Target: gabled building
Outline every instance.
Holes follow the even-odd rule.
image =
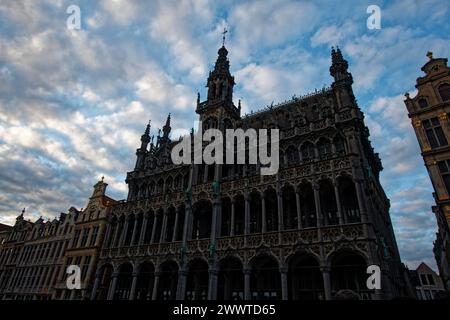
[[[78,300],[86,300],[90,298],[90,294],[93,289],[96,268],[98,263],[99,251],[103,244],[107,221],[107,218],[113,205],[117,204],[117,201],[107,196],[106,193],[107,184],[102,179],[94,186],[94,190],[85,208],[77,212],[73,227],[73,234],[65,251],[63,261],[63,267],[60,272],[53,293],[53,299]],[[80,268],[80,289],[74,290],[69,290],[66,283],[68,267],[72,265],[76,266]]]
[[[445,290],[441,277],[426,264],[423,261],[416,270],[410,271],[410,276],[413,287],[414,285],[415,292],[417,299],[422,300],[433,300],[437,298],[439,294],[444,292]]]
[[[101,180],[94,186],[94,190],[86,208],[81,210],[71,207],[67,213],[61,213],[58,219],[45,221],[41,217],[33,222],[24,219],[24,211],[18,217],[14,226],[9,230],[4,242],[0,247],[0,299],[23,300],[73,299],[88,299],[92,288],[100,249],[102,245],[109,209],[118,202],[105,195],[107,184]],[[67,269],[71,264],[80,268],[80,290],[68,290],[66,285]]]
[[[433,194],[436,204],[432,209],[437,221],[438,230],[434,244],[434,253],[439,271],[447,290],[450,290],[450,233],[449,229],[450,221],[450,126],[449,118],[450,110],[450,69],[447,65],[447,59],[441,58],[434,58],[431,52],[427,54],[429,61],[420,69],[426,74],[416,79],[417,95],[413,97],[406,93],[405,103],[421,149],[423,158],[434,189]]]
[[[52,294],[52,290],[61,267],[62,257],[70,235],[70,224],[71,216],[63,213],[56,219],[49,221],[44,221],[42,217],[33,222],[24,219],[24,211],[18,217],[7,238],[0,250],[0,299],[29,300],[46,299],[50,299]]]

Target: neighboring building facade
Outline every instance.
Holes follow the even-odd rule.
[[[438,295],[440,293],[444,292],[445,290],[442,280],[428,265],[422,262],[415,271],[410,271],[410,275],[412,283],[415,289],[415,293],[418,300],[434,300]]]
[[[45,222],[41,217],[34,223],[24,220],[24,212],[17,219],[7,239],[1,248],[0,257],[0,271],[2,275],[0,282],[0,298],[5,300],[8,299],[23,300],[50,299],[57,275],[60,270],[65,247],[71,234],[65,230],[70,224],[71,216],[66,214],[62,213],[59,218],[52,221]]]
[[[90,294],[95,276],[95,271],[97,266],[99,251],[103,243],[105,231],[106,231],[107,218],[113,205],[117,204],[117,201],[105,195],[107,185],[102,179],[94,187],[94,191],[85,209],[77,213],[77,218],[74,223],[73,235],[65,252],[63,264],[65,266],[60,271],[53,295],[53,299],[86,300],[90,298]],[[80,267],[81,271],[81,290],[71,290],[67,289],[66,281],[67,275],[66,271],[69,265],[75,265]]]
[[[361,299],[388,299],[405,295],[406,284],[389,213],[390,204],[379,181],[379,174],[382,169],[381,161],[371,146],[363,114],[357,104],[352,89],[353,80],[340,50],[333,50],[330,73],[334,80],[332,87],[241,117],[241,108],[233,103],[234,77],[230,74],[227,48],[223,47],[218,52],[218,59],[207,81],[208,93],[205,102],[198,97],[196,112],[203,124],[199,131],[211,128],[222,130],[231,128],[280,129],[280,170],[276,175],[266,176],[260,175],[261,164],[220,165],[191,164],[175,165],[171,162],[171,150],[179,142],[170,140],[170,114],[154,145],[149,125],[142,137],[135,168],[126,175],[129,192],[127,201],[113,206],[92,292],[91,299],[156,299],[160,300],[179,299],[195,300],[200,299],[332,299],[350,290]],[[366,268],[370,265],[379,265],[382,273],[382,286],[380,290],[369,290],[366,286]],[[255,151],[247,146],[247,152]]]
[[[437,220],[438,228],[437,238],[434,244],[434,252],[438,268],[446,289],[450,290],[450,234],[449,230],[450,220],[450,124],[449,120],[450,108],[450,69],[447,65],[447,59],[439,58],[434,59],[431,51],[427,54],[429,61],[420,69],[425,72],[425,76],[417,78],[416,85],[418,92],[412,99],[407,92],[405,103],[421,149],[423,158],[434,189],[433,195],[437,205],[432,208]]]
[[[11,226],[3,224],[0,223],[0,246],[2,245],[8,236],[12,228]]]
[[[86,209],[79,211],[72,207],[67,214],[62,212],[58,219],[45,222],[41,217],[34,223],[24,220],[24,212],[17,218],[6,239],[0,247],[0,299],[29,300],[68,299],[81,299],[86,298],[86,290],[91,290],[98,257],[98,251],[101,246],[106,226],[106,216],[112,205],[116,204],[115,200],[105,196],[106,183],[100,181],[95,185],[93,194]],[[67,265],[76,264],[81,268],[81,290],[73,290],[69,293],[65,284]]]

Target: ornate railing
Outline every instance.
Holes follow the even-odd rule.
[[[328,226],[317,228],[309,228],[297,230],[290,230],[244,235],[229,236],[217,238],[214,250],[219,251],[257,248],[261,246],[273,247],[286,246],[292,246],[298,244],[314,244],[320,242],[334,242],[342,238],[349,240],[361,239],[364,238],[363,223],[354,223],[356,224]],[[132,256],[139,256],[176,255],[181,253],[182,242],[179,241],[175,242],[148,244],[140,246],[102,249],[101,258],[114,258]],[[193,254],[197,252],[206,253],[211,249],[210,245],[211,243],[210,239],[198,239],[187,241],[186,254]],[[320,238],[319,234],[323,235]]]

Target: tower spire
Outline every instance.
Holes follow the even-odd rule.
[[[169,134],[171,130],[170,122],[171,120],[171,115],[169,112],[167,119],[166,118],[166,123],[163,128],[163,138],[167,139],[169,136]]]
[[[226,28],[227,27],[225,27],[222,33],[223,37],[222,38],[222,47],[223,47],[225,46],[226,34],[228,31]]]
[[[150,136],[151,121],[150,119],[143,134],[141,137],[141,144],[140,148],[136,150],[137,159],[135,169],[142,168],[144,164],[144,160],[147,152],[147,148],[149,143],[151,139]]]
[[[332,86],[333,90],[339,91],[338,98],[338,108],[357,107],[357,104],[354,96],[352,87],[353,81],[352,75],[348,70],[348,62],[344,58],[340,49],[337,45],[335,50],[333,46],[331,52],[331,57],[332,63],[329,70],[331,75],[334,79]]]
[[[336,82],[341,81],[345,81],[347,80],[351,85],[353,82],[352,77],[350,73],[348,71],[348,63],[343,57],[341,50],[337,46],[336,49],[332,46],[331,56],[332,60],[332,64],[330,68],[330,75],[334,77],[335,81]]]

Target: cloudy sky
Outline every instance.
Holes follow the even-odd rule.
[[[197,90],[204,98],[206,78],[216,58],[224,26],[229,30],[227,41],[232,72],[236,78],[235,99],[241,98],[246,112],[321,88],[331,83],[329,72],[331,45],[340,45],[355,79],[354,90],[360,106],[365,113],[373,144],[383,162],[382,183],[392,203],[391,213],[403,260],[412,268],[423,260],[435,267],[432,246],[436,230],[435,219],[431,212],[432,190],[403,101],[405,91],[414,92],[415,79],[421,75],[420,67],[427,61],[425,54],[430,49],[436,57],[450,57],[449,34],[450,2],[446,0],[352,1],[210,1],[206,0],[148,1],[67,1],[5,0],[0,2],[0,222],[11,224],[22,208],[27,207],[27,217],[33,220],[40,216],[52,218],[72,206],[83,207],[97,180],[103,175],[109,184],[109,194],[116,199],[126,198],[125,176],[133,167],[140,136],[148,120],[152,120],[153,132],[163,124],[168,112],[172,112],[173,128],[191,128],[195,119],[194,106]],[[369,30],[366,25],[367,7],[376,3],[381,9],[381,30]],[[81,30],[69,30],[66,24],[68,7],[73,4],[81,9]]]

